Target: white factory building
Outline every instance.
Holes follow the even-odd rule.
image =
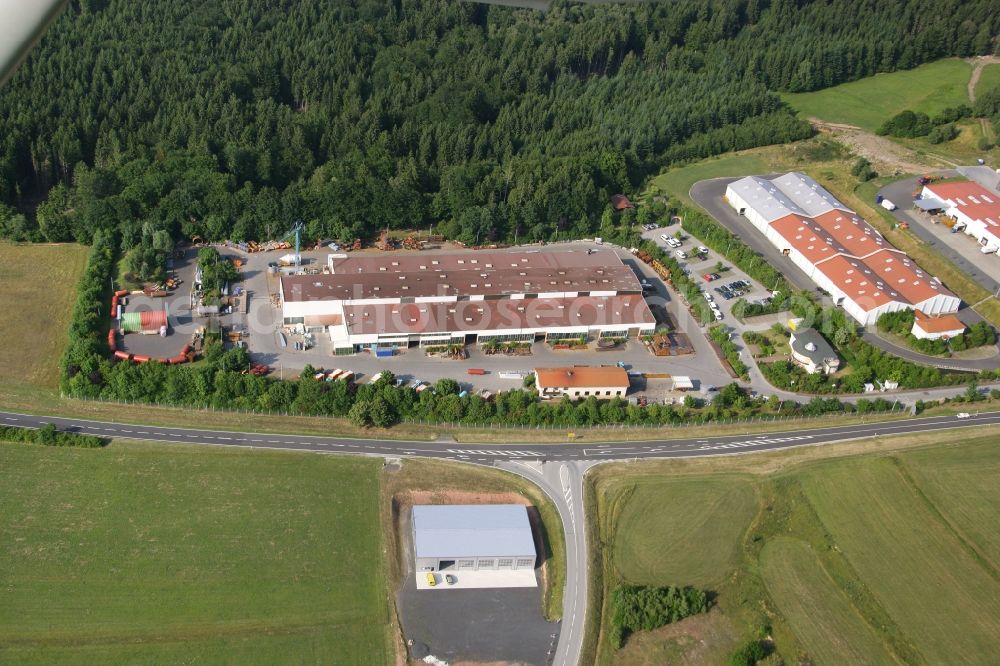
[[[930,183],[923,187],[919,201],[920,207],[926,210],[940,210],[955,221],[955,228],[976,239],[982,248],[981,252],[1000,254],[1000,194],[972,181],[963,180],[958,182]]]
[[[338,353],[348,353],[364,349],[381,350],[418,344],[422,346],[497,341],[527,342],[582,337],[633,337],[653,332],[656,322],[645,301],[639,279],[612,248],[542,250],[396,253],[373,255],[330,255],[323,275],[282,275],[280,293],[283,324],[328,332]]]
[[[810,177],[804,174],[792,172],[773,179],[751,176],[734,181],[726,189],[726,200],[737,213],[745,218],[819,287],[830,294],[835,303],[863,325],[873,325],[883,313],[915,308],[932,315],[957,311],[961,300],[945,288],[938,279],[925,274],[915,262],[883,238],[879,232]]]
[[[526,507],[518,504],[488,505],[418,505],[412,507],[412,537],[415,572],[461,572],[490,570],[501,571],[533,570],[537,560],[535,543]]]

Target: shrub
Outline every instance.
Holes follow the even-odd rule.
[[[692,588],[631,586],[618,586],[612,595],[612,643],[617,650],[629,633],[641,630],[651,630],[696,614],[706,612],[709,608],[710,604],[707,594],[703,591]]]
[[[759,661],[763,659],[767,656],[767,651],[762,641],[755,639],[749,641],[736,650],[732,655],[730,659],[730,666],[753,666]]]
[[[932,144],[938,144],[950,141],[957,137],[960,134],[958,129],[952,122],[947,124],[938,126],[932,129],[928,135],[928,141]]]
[[[0,440],[14,442],[34,443],[49,446],[89,448],[98,448],[106,445],[106,440],[96,436],[58,430],[53,424],[48,423],[37,429],[4,426],[0,426]]]

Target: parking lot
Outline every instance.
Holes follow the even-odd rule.
[[[705,247],[706,252],[697,252],[704,247],[697,239],[681,230],[680,226],[674,225],[667,228],[644,230],[643,237],[654,242],[672,255],[686,272],[699,283],[702,292],[710,303],[715,303],[722,316],[716,315],[716,320],[741,330],[743,326],[732,314],[732,307],[740,297],[751,303],[770,298],[771,291],[753,280],[749,276],[718,253]],[[678,246],[672,247],[661,237],[666,234],[671,240],[677,231],[681,231],[683,239]],[[719,261],[723,264],[723,271],[717,271]],[[677,253],[679,249],[686,257],[682,259]]]

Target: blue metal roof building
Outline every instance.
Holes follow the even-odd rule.
[[[416,572],[432,571],[515,570],[535,567],[536,549],[526,507],[521,505],[419,505],[412,508],[412,539]]]

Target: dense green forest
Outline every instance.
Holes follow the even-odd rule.
[[[559,2],[546,12],[443,0],[161,0],[154,2],[77,0],[55,24],[0,94],[0,200],[0,233],[13,238],[91,241],[97,229],[113,230],[126,248],[153,243],[157,230],[175,237],[266,238],[282,234],[296,218],[306,221],[308,237],[367,238],[380,228],[428,228],[470,242],[517,238],[526,241],[585,234],[596,229],[610,194],[627,191],[667,164],[741,148],[804,138],[811,129],[793,116],[773,91],[814,89],[951,55],[992,52],[1000,19],[991,0],[825,0],[684,0],[618,5],[581,5]]]

